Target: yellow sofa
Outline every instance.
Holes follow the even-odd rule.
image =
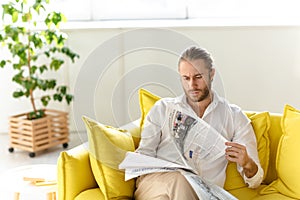
[[[58,160],[58,190],[59,200],[100,200],[105,199],[101,189],[102,186],[99,187],[92,172],[87,144],[86,143],[70,150],[62,152]],[[272,200],[290,200],[295,199],[276,192],[265,194],[260,194],[261,190],[278,178],[276,170],[276,155],[279,142],[282,135],[281,121],[282,115],[280,114],[270,114],[270,124],[268,132],[269,138],[269,160],[267,173],[263,184],[258,189],[250,189],[245,186],[239,188],[227,190],[239,199],[244,200],[252,199],[261,200],[269,199]],[[135,135],[139,134],[140,126],[139,121],[135,121],[122,128],[123,128]],[[230,183],[232,177],[227,177],[226,183]],[[114,189],[118,191],[118,188]]]

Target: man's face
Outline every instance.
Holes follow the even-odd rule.
[[[214,69],[209,70],[205,65],[205,61],[201,59],[190,62],[186,61],[181,61],[179,65],[179,73],[181,78],[182,86],[187,97],[190,102],[200,102],[204,100],[209,97],[211,90],[211,82],[214,75]]]

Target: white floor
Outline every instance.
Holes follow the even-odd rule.
[[[86,141],[86,133],[80,133],[82,134],[75,133],[71,133],[68,148],[64,149],[61,145],[55,146],[43,151],[37,152],[34,158],[29,157],[29,152],[19,149],[14,148],[14,152],[11,153],[8,151],[9,147],[9,138],[8,134],[0,133],[0,178],[2,183],[9,182],[9,180],[4,180],[1,177],[5,177],[5,174],[11,169],[19,167],[28,165],[43,164],[51,164],[56,165],[58,157],[61,151],[65,151],[74,147],[81,144]],[[46,199],[46,196],[40,197],[30,194],[28,197],[20,195],[20,200],[30,199],[34,199],[38,200]],[[3,192],[0,196],[0,200],[9,200],[14,199],[13,195],[5,196],[4,198]]]

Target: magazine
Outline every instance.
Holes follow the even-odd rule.
[[[125,170],[125,181],[146,174],[158,172],[179,171],[187,180],[191,185],[200,199],[219,200],[236,200],[236,198],[222,188],[216,185],[211,183],[198,175],[201,170],[201,163],[209,164],[221,157],[224,156],[226,147],[225,143],[227,140],[212,127],[207,123],[201,119],[192,117],[179,107],[174,104],[168,106],[166,111],[168,119],[164,125],[165,127],[171,135],[173,140],[182,160],[181,164],[176,163],[133,152],[128,152],[125,158],[119,166],[119,168]]]

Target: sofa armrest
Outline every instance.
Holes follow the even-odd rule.
[[[61,152],[61,153],[58,159],[58,200],[74,200],[74,198],[84,191],[93,188],[99,188],[93,174],[90,163],[89,156],[88,146],[88,142],[80,145],[70,150]],[[120,128],[128,130],[131,134],[133,138],[135,145],[137,146],[139,142],[140,136],[140,129],[139,125],[141,120],[136,120],[131,122],[120,127]]]
[[[72,200],[79,194],[83,191],[93,188],[97,188],[98,186],[94,178],[91,168],[89,158],[89,154],[87,148],[87,144],[85,143],[70,150],[61,152],[61,153],[58,159],[58,199],[63,200]]]

